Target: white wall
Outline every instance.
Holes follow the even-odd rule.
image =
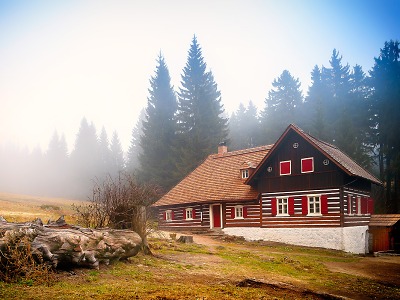
[[[247,240],[261,240],[272,241],[296,245],[341,250],[352,253],[360,254],[364,254],[368,252],[366,248],[368,237],[368,226],[357,226],[353,227],[316,228],[257,228],[235,227],[223,228],[223,232],[229,235],[242,236]]]

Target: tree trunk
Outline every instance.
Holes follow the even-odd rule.
[[[108,264],[111,261],[126,259],[137,254],[140,249],[142,241],[138,234],[132,231],[126,230],[98,229],[97,230],[68,225],[61,218],[54,223],[46,225],[42,225],[40,220],[35,222],[27,223],[10,223],[0,220],[0,251],[6,251],[8,241],[13,238],[18,237],[18,238],[27,237],[30,242],[30,247],[35,258],[40,262],[49,263],[55,268],[88,267],[98,269],[100,263],[104,263]]]

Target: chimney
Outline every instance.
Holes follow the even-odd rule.
[[[218,156],[222,156],[224,154],[228,152],[228,149],[226,145],[226,142],[221,142],[218,147]]]

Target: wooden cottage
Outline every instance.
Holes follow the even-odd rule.
[[[373,208],[373,200],[370,194],[372,184],[382,184],[379,180],[361,167],[336,147],[313,137],[294,125],[289,126],[275,144],[231,152],[223,145],[219,147],[218,154],[208,156],[203,163],[154,204],[159,208],[160,229],[207,229],[220,228],[227,234],[243,236],[250,240],[268,240],[300,245],[337,249],[357,253],[364,253],[368,251],[368,225]]]

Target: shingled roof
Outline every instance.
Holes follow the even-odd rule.
[[[400,221],[400,214],[383,214],[381,215],[371,215],[369,226],[374,227],[388,227],[392,226],[398,222]]]
[[[301,129],[295,125],[290,124],[271,150],[269,154],[262,160],[255,171],[245,183],[250,183],[262,166],[267,159],[269,155],[273,152],[275,148],[291,129],[296,132],[311,143],[315,147],[329,158],[340,168],[349,175],[364,178],[378,185],[382,185],[382,182],[367,171],[359,165],[347,155],[343,152],[337,147],[333,145],[326,142],[320,140],[306,133]]]
[[[184,203],[192,203],[235,200],[236,201],[241,201],[257,199],[258,195],[257,191],[249,185],[244,184],[240,171],[244,165],[253,166],[257,166],[266,155],[273,145],[269,145],[218,154],[209,155],[204,162],[153,205],[160,206]]]

